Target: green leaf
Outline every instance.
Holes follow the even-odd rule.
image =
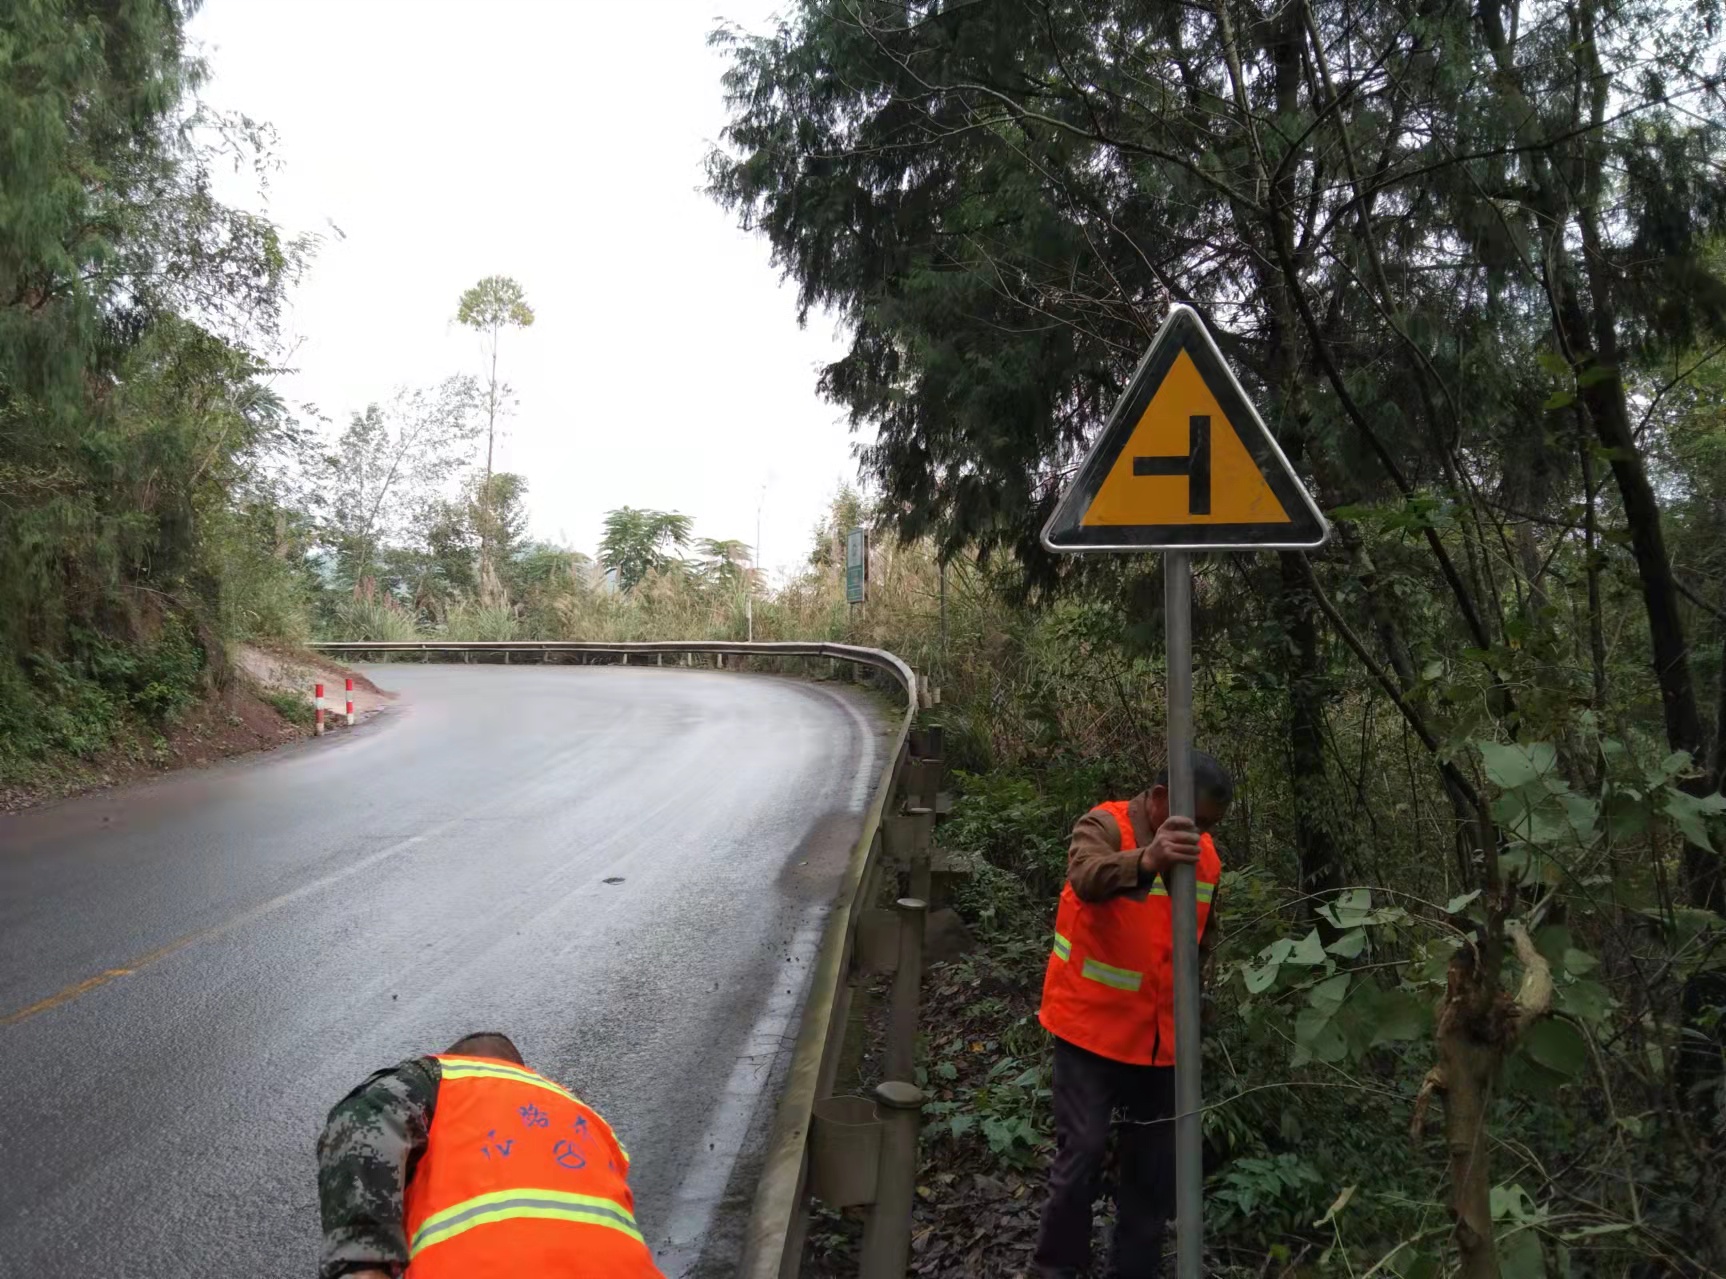
[[[1332,921],[1340,928],[1357,927],[1371,912],[1372,899],[1370,890],[1365,888],[1351,888],[1340,893],[1330,907]]]
[[[1561,963],[1565,972],[1574,977],[1581,977],[1599,966],[1598,959],[1583,951],[1570,947],[1563,952]]]
[[[1479,897],[1482,890],[1478,889],[1452,898],[1445,907],[1445,913],[1449,915],[1456,915],[1461,913],[1465,908]]]
[[[1556,762],[1556,751],[1550,743],[1536,743],[1531,746],[1480,741],[1476,745],[1481,753],[1488,778],[1494,784],[1505,790],[1513,790],[1536,781],[1545,774],[1552,771]]]
[[[1534,1200],[1519,1183],[1493,1186],[1490,1192],[1490,1210],[1493,1221],[1509,1221],[1524,1223],[1536,1220],[1538,1215]]]
[[[1324,950],[1318,930],[1314,928],[1297,944],[1292,949],[1285,962],[1309,966],[1316,966],[1325,962]]]
[[[1644,834],[1649,826],[1651,814],[1648,805],[1640,801],[1640,795],[1633,791],[1618,791],[1608,813],[1608,828],[1612,837],[1618,841],[1632,840]]]
[[[1267,990],[1274,984],[1281,965],[1273,962],[1259,967],[1243,966],[1243,973],[1246,988],[1249,994],[1259,994]]]
[[[1397,1269],[1402,1279],[1436,1279],[1440,1272],[1440,1261],[1436,1256],[1410,1249],[1406,1259],[1398,1259]]]
[[[1650,785],[1659,785],[1667,783],[1691,770],[1693,761],[1691,754],[1683,749],[1671,753],[1663,760],[1657,771],[1646,774]]]
[[[1572,373],[1571,365],[1561,353],[1548,349],[1542,349],[1536,353],[1536,359],[1542,369],[1555,378],[1569,378]]]
[[[942,1061],[935,1066],[935,1072],[939,1078],[948,1081],[956,1080],[958,1072],[954,1063],[950,1061]]]
[[[1608,364],[1593,364],[1579,374],[1576,379],[1577,386],[1585,388],[1609,381],[1618,376],[1618,370],[1616,366]]]
[[[1012,1081],[1014,1086],[1022,1088],[1034,1086],[1038,1081],[1038,1069],[1033,1066],[1026,1070]]]
[[[1352,979],[1350,974],[1343,973],[1329,978],[1313,987],[1308,996],[1309,1007],[1322,1011],[1327,1019],[1342,1005],[1346,997]]]
[[[1579,1031],[1564,1020],[1548,1018],[1537,1022],[1528,1030],[1523,1039],[1522,1050],[1532,1060],[1546,1069],[1565,1078],[1575,1078],[1585,1069],[1588,1061],[1587,1045]]]
[[[1675,789],[1668,789],[1664,811],[1676,824],[1690,843],[1714,852],[1714,848],[1707,825],[1707,818],[1720,812],[1726,805],[1726,797],[1716,795],[1705,798],[1699,798]]]
[[[1575,402],[1576,396],[1573,391],[1561,390],[1553,393],[1543,404],[1543,409],[1547,411],[1557,411],[1569,406]]]
[[[1564,953],[1573,947],[1573,938],[1570,930],[1565,924],[1550,924],[1540,928],[1533,936],[1533,940],[1539,953],[1555,966],[1562,966]]]
[[[1287,960],[1294,948],[1295,943],[1292,939],[1284,937],[1278,939],[1260,952],[1260,958],[1266,960],[1269,965],[1278,965]]]
[[[1366,937],[1364,929],[1357,928],[1341,937],[1326,948],[1329,953],[1344,959],[1353,959],[1358,957],[1365,947]]]
[[[1565,984],[1561,984],[1555,989],[1554,1006],[1558,1011],[1582,1021],[1596,1025],[1604,1021],[1609,1015],[1613,1006],[1612,996],[1605,986],[1597,982],[1586,980],[1581,980]]]
[[[1310,1060],[1332,1063],[1342,1060],[1347,1054],[1346,1040],[1330,1021],[1330,1014],[1312,1007],[1301,1009],[1295,1021],[1295,1036],[1297,1048],[1292,1064],[1299,1066]]]
[[[1444,662],[1435,659],[1426,663],[1422,671],[1422,679],[1428,682],[1433,682],[1441,678],[1444,673]]]
[[[1501,1279],[1545,1279],[1546,1272],[1545,1256],[1536,1230],[1525,1228],[1510,1232],[1498,1242]]]
[[[1413,1041],[1425,1036],[1431,1030],[1431,1010],[1429,1004],[1411,992],[1398,987],[1381,992],[1373,1002],[1371,1048],[1390,1043]]]
[[[976,1125],[976,1115],[968,1113],[959,1113],[953,1115],[949,1121],[952,1136],[956,1139],[961,1137]]]
[[[1597,802],[1585,796],[1567,793],[1563,798],[1562,802],[1573,833],[1579,841],[1586,842],[1593,836],[1599,817],[1599,806]]]

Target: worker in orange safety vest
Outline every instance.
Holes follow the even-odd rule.
[[[1034,1258],[1043,1279],[1071,1279],[1087,1271],[1090,1262],[1093,1202],[1099,1190],[1111,1125],[1119,1115],[1117,1221],[1106,1275],[1111,1279],[1155,1279],[1160,1271],[1166,1225],[1174,1210],[1174,1032],[1171,917],[1165,875],[1175,865],[1195,866],[1200,944],[1209,950],[1217,935],[1210,923],[1221,863],[1209,829],[1222,819],[1233,796],[1233,781],[1214,757],[1194,751],[1196,820],[1170,816],[1166,769],[1150,789],[1131,800],[1103,803],[1082,817],[1074,828],[1038,1017],[1054,1038],[1053,1103],[1057,1146]]]
[[[628,1155],[604,1120],[574,1094],[527,1067],[511,1039],[487,1031],[462,1038],[444,1053],[414,1058],[372,1075],[331,1110],[318,1146],[320,1207],[324,1231],[319,1279],[662,1279],[634,1219]]]

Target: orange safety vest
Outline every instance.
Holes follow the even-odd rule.
[[[633,1198],[627,1182],[628,1156],[604,1120],[572,1094],[529,1069],[496,1059],[440,1054],[441,1078],[427,1144],[405,1194],[405,1224],[410,1256],[406,1279],[619,1279],[663,1279],[633,1219]]]
[[[1058,909],[1053,950],[1046,971],[1039,1020],[1050,1033],[1081,1048],[1126,1064],[1174,1065],[1174,1026],[1170,900],[1160,874],[1142,901],[1124,894],[1096,904],[1081,901],[1069,883],[1063,888]],[[1198,932],[1202,936],[1222,867],[1211,836],[1202,834],[1196,868]],[[1132,828],[1127,801],[1099,804],[1116,822],[1122,851],[1140,846]]]

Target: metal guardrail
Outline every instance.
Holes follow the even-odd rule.
[[[921,1095],[913,1081],[913,1062],[935,802],[941,770],[939,729],[915,735],[915,719],[923,704],[917,675],[901,658],[881,650],[832,643],[691,641],[612,643],[576,641],[426,641],[320,642],[309,647],[332,655],[407,654],[519,655],[541,661],[612,659],[627,665],[632,657],[711,656],[722,667],[725,656],[826,659],[878,669],[900,686],[906,705],[823,935],[746,1231],[738,1273],[741,1279],[794,1279],[800,1267],[810,1194],[821,1193],[833,1206],[868,1205],[861,1257],[862,1279],[897,1279],[905,1274],[909,1254]],[[894,973],[885,1080],[873,1099],[833,1098],[853,991],[861,976]],[[907,869],[909,894],[890,911],[871,908],[886,874]]]

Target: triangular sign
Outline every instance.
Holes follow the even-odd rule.
[[[1328,525],[1253,408],[1195,310],[1177,304],[1157,334],[1100,435],[1044,529],[1043,544],[1054,552],[1316,548],[1328,537]]]

